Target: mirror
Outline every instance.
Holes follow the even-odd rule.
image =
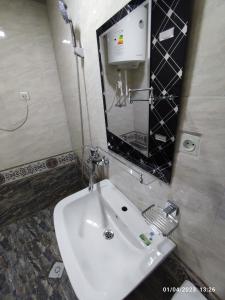
[[[150,37],[147,33],[150,26],[149,5],[147,4],[139,7],[132,11],[126,16],[112,26],[100,36],[100,46],[102,57],[102,68],[105,90],[105,100],[108,123],[108,130],[132,146],[146,156],[148,156],[148,129],[149,107],[148,98],[149,90],[141,90],[149,86],[150,55],[149,51]],[[142,101],[141,106],[138,102]]]
[[[185,57],[188,24],[189,6],[185,0],[166,1],[162,0],[133,0],[97,30],[97,35],[103,99],[104,105],[108,145],[109,149],[121,155],[166,182],[170,183],[172,170],[181,92],[181,87]]]

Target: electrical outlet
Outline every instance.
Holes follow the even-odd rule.
[[[199,134],[189,133],[184,133],[186,132],[182,133],[180,145],[180,151],[194,156],[198,156],[199,155],[200,147],[200,140],[201,136]]]
[[[21,92],[19,92],[20,98],[20,100],[26,100],[26,101],[30,100],[30,97],[29,92],[25,91]]]

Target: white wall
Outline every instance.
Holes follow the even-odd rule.
[[[69,27],[64,21],[58,11],[58,6],[57,1],[47,1],[48,11],[50,23],[52,31],[54,46],[57,64],[65,106],[66,111],[68,119],[69,126],[73,149],[80,148],[82,140],[81,127],[80,109],[78,76],[76,66],[76,59],[73,53],[71,45],[62,43],[63,40],[70,41],[71,43],[71,35]],[[84,100],[83,103],[83,114],[86,120],[87,118],[87,109],[85,93],[85,89],[83,77],[83,68],[80,63],[80,73],[81,95]],[[84,125],[85,135],[85,143],[89,143],[89,128],[86,122]],[[73,8],[75,9],[74,3],[76,2],[72,1]]]
[[[22,128],[15,132],[11,133],[0,131],[0,170],[1,170],[71,150],[71,142],[68,129],[66,116],[57,71],[51,36],[48,21],[46,5],[30,0],[0,0],[0,10],[1,30],[5,30],[6,38],[0,40],[0,128],[5,127],[12,128],[21,123],[26,113],[26,108],[25,103],[19,99],[19,91],[28,91],[31,98],[29,102],[30,114],[27,122]]]
[[[192,131],[202,134],[200,156],[196,158],[179,152],[174,168],[173,181],[170,187],[157,180],[152,184],[146,186],[140,184],[115,162],[110,164],[110,178],[141,210],[152,203],[163,203],[170,198],[177,202],[181,209],[181,224],[173,237],[177,244],[177,253],[208,285],[215,286],[218,294],[223,300],[225,296],[225,260],[224,256],[225,250],[225,202],[224,198],[225,176],[225,123],[224,119],[225,109],[224,81],[225,75],[225,42],[224,38],[225,24],[224,12],[225,8],[225,0],[199,0],[195,1],[192,32],[187,63],[185,89],[183,101],[183,115],[180,129]],[[96,38],[96,29],[100,26],[129,1],[123,0],[94,1],[67,0],[70,12],[75,24],[79,24],[82,43],[85,49],[85,58],[84,65],[87,87],[87,97],[90,116],[92,137],[96,145],[106,146],[105,124],[102,99]],[[65,27],[56,15],[56,0],[48,0],[50,16],[57,18],[52,21],[57,29],[55,33],[59,41],[64,37]],[[71,55],[67,56],[67,50],[61,50],[60,57],[67,62],[65,66],[61,62],[62,74],[67,72],[66,68],[69,63],[74,66],[74,59]],[[70,77],[71,93],[75,90],[74,78]],[[68,114],[71,124],[75,121],[73,115]],[[88,141],[87,124],[85,130],[86,140]],[[78,103],[78,98],[72,99]],[[81,98],[84,106],[85,99]],[[77,128],[73,127],[73,134]],[[60,46],[56,43],[56,49]],[[61,22],[59,27],[57,22]]]
[[[108,63],[107,43],[106,36],[100,38],[101,57],[103,73],[105,94],[106,107],[107,111],[108,129],[113,133],[118,136],[129,132],[134,131],[134,122],[133,105],[129,103],[128,99],[121,99],[122,103],[127,103],[121,107],[117,106],[116,105],[119,100],[118,93],[116,94],[117,87],[117,82],[119,79],[118,66],[113,66]],[[125,74],[122,70],[121,75],[124,83],[124,78]],[[129,80],[128,76],[128,84],[130,88]]]

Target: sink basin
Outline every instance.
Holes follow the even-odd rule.
[[[54,223],[57,240],[61,255],[69,278],[73,288],[77,296],[80,300],[117,300],[122,299],[126,296],[148,275],[156,268],[174,248],[175,244],[169,239],[165,237],[153,226],[149,225],[141,215],[140,211],[108,180],[104,180],[94,186],[94,190],[90,193],[87,188],[64,199],[57,204],[54,211]]]

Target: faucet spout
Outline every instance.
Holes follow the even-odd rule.
[[[96,167],[103,166],[105,166],[109,164],[109,160],[104,157],[101,157],[101,156],[97,147],[91,147],[89,156],[87,160],[88,163],[91,163],[89,178],[89,185],[88,189],[90,192],[93,191],[94,184],[94,180]]]
[[[89,185],[88,189],[90,192],[93,191],[94,182],[95,168],[95,164],[92,162],[90,173],[89,178]]]

